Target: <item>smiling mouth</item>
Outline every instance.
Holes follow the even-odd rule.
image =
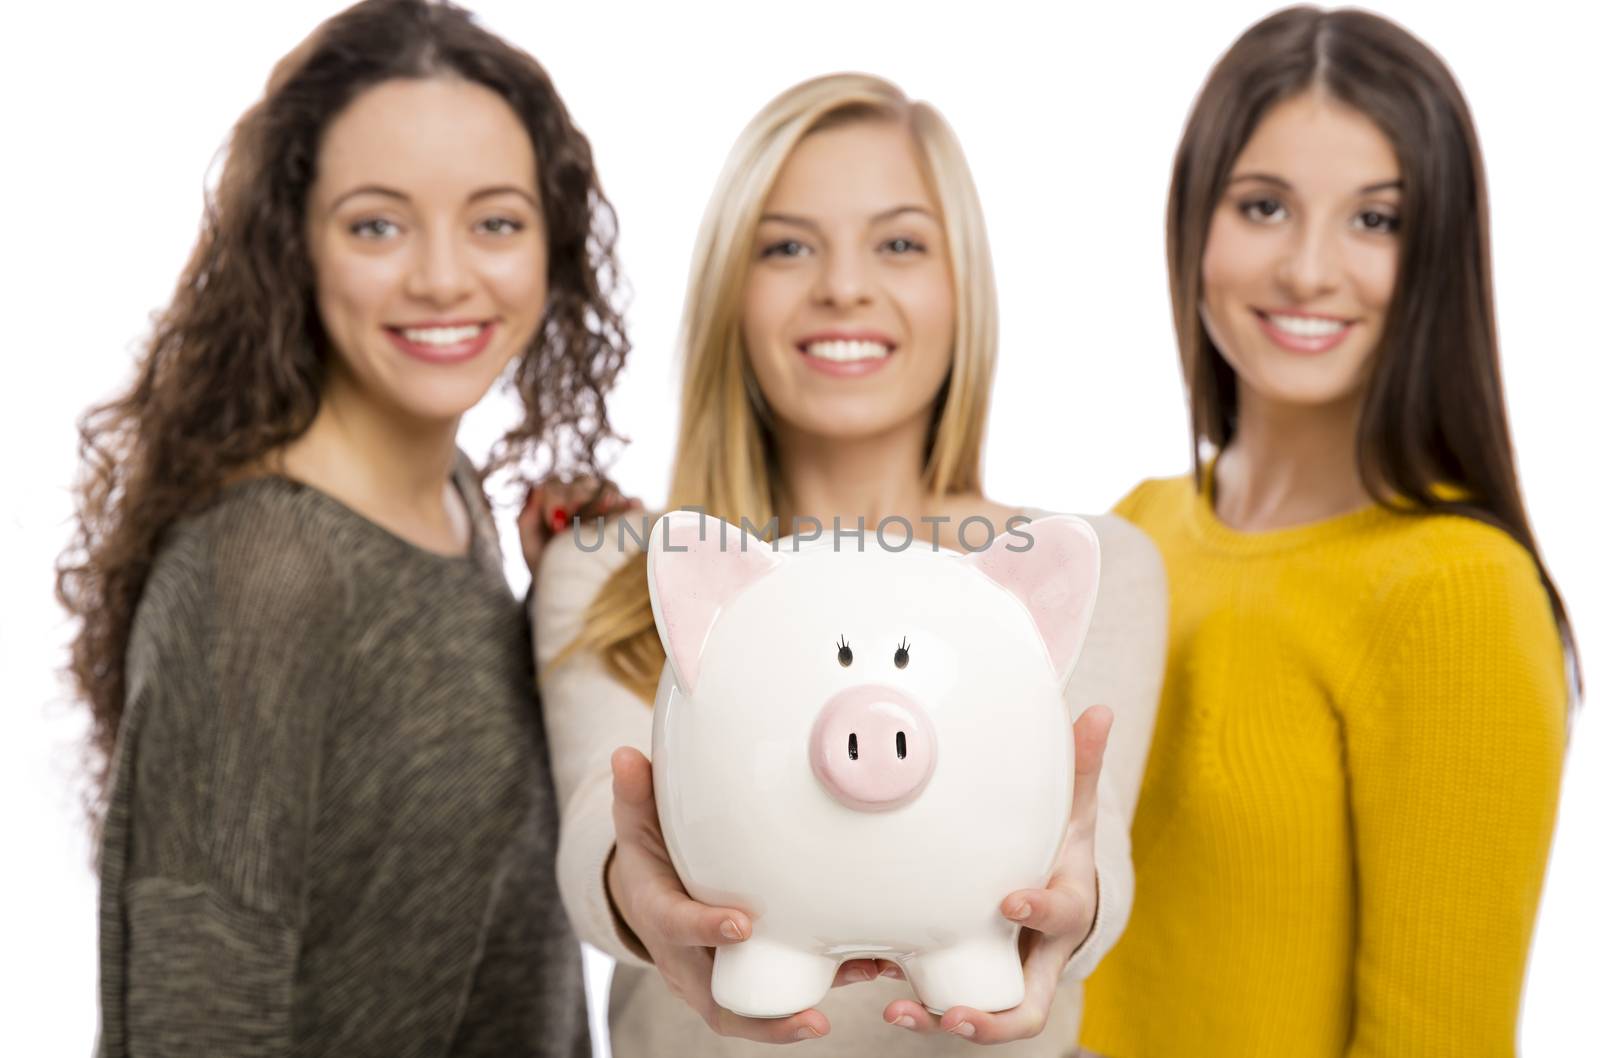
[[[390,327],[386,329],[398,334],[407,341],[420,345],[441,348],[454,347],[477,338],[487,326],[483,323],[461,325],[422,327]]]
[[[393,345],[406,355],[431,364],[449,365],[471,360],[486,349],[496,331],[495,320],[474,322],[452,322],[412,326],[390,325],[383,328]]]
[[[1359,321],[1332,317],[1279,313],[1253,309],[1253,313],[1259,321],[1266,336],[1282,348],[1299,353],[1323,353],[1339,345]]]
[[[1324,317],[1301,316],[1271,313],[1256,309],[1258,315],[1264,319],[1275,328],[1295,337],[1311,339],[1327,338],[1343,331],[1353,325],[1353,321]]]
[[[827,362],[843,364],[865,361],[880,361],[886,359],[893,350],[893,346],[874,340],[845,340],[829,339],[800,344],[802,354]]]

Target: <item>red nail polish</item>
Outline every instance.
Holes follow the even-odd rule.
[[[559,532],[565,529],[569,521],[569,513],[565,508],[561,507],[554,508],[549,517],[549,521],[552,529]]]

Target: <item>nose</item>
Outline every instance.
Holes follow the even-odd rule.
[[[832,796],[847,808],[867,812],[885,811],[911,802],[920,794],[934,771],[938,744],[929,717],[913,699],[889,686],[859,685],[840,692],[825,704],[813,726],[809,745],[812,771]]]
[[[1338,236],[1315,224],[1305,224],[1298,227],[1280,263],[1279,280],[1295,301],[1309,301],[1336,288],[1341,267]]]
[[[834,307],[846,307],[861,304],[870,300],[870,279],[865,264],[857,254],[846,252],[830,252],[825,255],[818,273],[814,290],[814,298],[819,304]]]
[[[419,242],[418,254],[408,277],[406,293],[410,296],[438,307],[447,307],[460,301],[469,293],[470,273],[464,258],[465,251],[456,239],[446,233],[431,233]]]

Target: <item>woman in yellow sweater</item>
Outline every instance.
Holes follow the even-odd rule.
[[[1132,836],[1138,895],[1124,938],[1089,981],[1084,1045],[1107,1055],[1512,1055],[1524,969],[1555,816],[1569,698],[1570,631],[1562,601],[1539,556],[1519,494],[1499,381],[1481,159],[1468,109],[1442,61],[1403,30],[1371,14],[1292,8],[1253,26],[1218,63],[1196,102],[1176,158],[1168,211],[1168,259],[1174,318],[1191,398],[1196,474],[1141,484],[1117,509],[1156,540],[1169,569],[1171,609],[1166,683]]]

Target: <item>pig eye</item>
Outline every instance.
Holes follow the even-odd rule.
[[[845,638],[841,635],[838,645],[837,658],[841,667],[849,667],[853,660],[853,653]]]
[[[894,663],[897,668],[902,669],[906,668],[910,658],[908,641],[903,638],[894,655]]]

